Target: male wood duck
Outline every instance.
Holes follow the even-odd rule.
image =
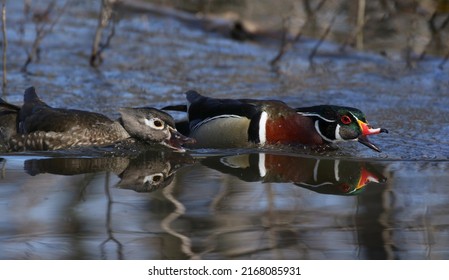
[[[104,115],[92,112],[70,109],[54,108],[49,106],[44,102],[40,100],[33,86],[25,90],[23,107],[19,107],[0,100],[1,111],[5,114],[0,119],[0,125],[4,126],[1,130],[0,136],[3,137],[3,142],[9,144],[9,149],[13,151],[28,150],[53,150],[80,147],[109,145],[130,138],[151,143],[158,143],[179,151],[185,150],[180,146],[193,140],[184,136],[176,130],[173,118],[165,112],[152,108],[123,108],[119,110],[121,117],[115,122]],[[15,114],[15,120],[10,118]]]
[[[290,107],[282,101],[272,100],[237,99],[219,99],[202,96],[196,91],[191,90],[185,93],[189,105],[171,106],[164,107],[168,110],[188,111],[188,124],[179,123],[177,126],[180,131],[196,140],[195,148],[221,148],[244,147],[254,145],[263,146],[267,144],[298,144],[318,146],[345,141],[357,141],[380,153],[379,148],[368,140],[367,136],[389,131],[383,128],[373,128],[369,126],[363,113],[355,108],[328,105],[324,105],[295,109]]]

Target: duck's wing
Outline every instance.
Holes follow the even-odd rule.
[[[12,112],[19,112],[21,108],[22,107],[12,104],[11,104],[7,102],[1,98],[0,99],[0,112],[7,112],[5,111]]]
[[[37,96],[34,87],[30,87],[25,91],[24,98],[24,103],[19,114],[19,132],[25,134],[40,131],[47,132],[51,131],[56,132],[62,132],[71,131],[75,128],[84,129],[95,129],[100,125],[105,126],[113,123],[113,121],[107,117],[101,114],[92,112],[78,110],[57,108],[50,107]]]
[[[0,98],[0,142],[1,142],[0,146],[3,145],[8,142],[10,138],[17,134],[17,120],[18,114],[20,110],[20,107],[6,102],[6,101]]]
[[[176,111],[183,112],[187,112],[187,105],[183,104],[179,105],[180,104],[176,105],[172,105],[166,106],[162,108],[161,109],[161,110]]]
[[[40,125],[44,124],[42,117],[47,111],[51,111],[52,108],[46,104],[38,97],[34,87],[30,87],[25,90],[24,97],[24,103],[19,113],[18,122],[18,132],[22,134],[28,133],[41,130],[39,128]],[[53,122],[53,124],[59,123],[59,120],[55,119]]]
[[[261,113],[261,107],[247,100],[231,99],[221,99],[206,97],[193,90],[186,92],[187,100],[189,104],[187,105],[189,122],[191,128],[194,127],[200,123],[204,123],[213,119],[222,118],[224,119],[229,118],[239,118],[237,117],[252,119],[256,116]]]

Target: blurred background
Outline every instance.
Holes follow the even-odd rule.
[[[208,16],[212,15],[231,20],[241,25],[244,30],[253,33],[285,33],[294,38],[300,36],[318,39],[322,37],[345,46],[354,47],[359,50],[368,50],[388,55],[402,53],[410,59],[420,57],[426,54],[443,55],[447,53],[447,42],[449,6],[449,2],[444,0],[415,1],[411,0],[385,0],[373,1],[359,0],[355,1],[295,0],[287,0],[280,3],[266,0],[256,2],[252,1],[162,1],[149,1],[149,2],[190,12],[202,16]]]

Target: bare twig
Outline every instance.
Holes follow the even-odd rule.
[[[366,13],[366,2],[363,0],[359,0],[357,15],[357,20],[355,30],[349,37],[341,46],[340,49],[341,52],[344,52],[347,46],[356,44],[355,45],[357,49],[363,49],[364,38],[363,34],[363,30],[365,26],[369,19],[369,17]]]
[[[329,23],[327,27],[321,36],[319,40],[315,46],[312,50],[308,57],[309,61],[313,63],[313,59],[322,43],[329,33],[336,19],[339,12],[336,12],[333,17]]]
[[[32,45],[31,51],[27,51],[27,58],[24,64],[21,69],[22,72],[26,72],[29,64],[34,61],[35,58],[38,57],[40,45],[43,39],[50,33],[51,33],[54,27],[61,17],[65,10],[70,0],[66,0],[66,1],[53,21],[46,23],[44,19],[48,17],[53,11],[55,4],[55,0],[50,3],[45,11],[37,17],[36,28],[36,34],[35,39]]]
[[[359,33],[362,32],[365,25],[368,19],[369,18],[366,18],[364,23],[363,24],[356,27],[355,32],[348,38],[350,39],[345,40],[345,42],[341,45],[340,49],[341,53],[342,51],[343,53],[348,45],[353,45],[357,38]]]
[[[315,18],[316,14],[316,12],[320,10],[323,6],[327,0],[322,0],[318,3],[314,9],[311,7],[310,0],[302,0],[303,6],[308,18],[311,19],[311,18]]]
[[[447,51],[444,57],[442,62],[440,63],[439,68],[442,69],[444,68],[444,66],[449,59],[449,51]],[[446,27],[449,23],[449,17],[448,15],[441,25],[439,29],[439,31],[440,31]]]
[[[325,4],[326,0],[321,0],[316,7],[314,11],[314,13],[315,13],[320,10],[323,6]]]
[[[410,32],[407,36],[405,51],[405,55],[406,65],[408,69],[413,69],[416,65],[414,58],[414,52],[413,48],[416,42],[416,36],[414,32]],[[411,30],[416,30],[417,23],[416,19],[412,19],[411,22]]]
[[[303,0],[303,6],[307,14],[307,18],[303,25],[299,29],[293,38],[289,40],[288,35],[288,20],[284,18],[283,31],[281,41],[281,45],[277,54],[270,62],[270,66],[275,66],[282,58],[287,51],[301,38],[303,29],[310,20],[315,20],[316,14],[322,7],[325,4],[326,0],[321,0],[315,8],[316,9],[312,9],[309,0]]]
[[[365,0],[359,0],[358,2],[357,21],[357,25],[356,42],[356,48],[359,49],[363,49],[363,43],[364,39],[363,32],[363,27],[365,24],[365,14],[366,4]]]
[[[113,5],[116,0],[102,0],[101,10],[99,14],[98,26],[97,27],[93,43],[91,56],[90,59],[90,65],[93,67],[98,67],[103,61],[102,57],[102,53],[110,44],[111,40],[115,34],[115,24],[113,20],[111,25],[111,30],[109,34],[106,39],[105,43],[102,44],[101,41],[103,30],[110,24],[112,16],[113,10]]]
[[[438,67],[441,69],[445,68],[444,67],[444,66],[449,59],[449,50],[445,55],[442,62],[440,63]]]
[[[432,15],[428,22],[428,25],[431,32],[431,37],[424,49],[421,53],[419,57],[419,60],[423,60],[427,54],[427,50],[435,41],[437,44],[441,44],[441,37],[440,39],[441,34],[441,30],[442,30],[446,27],[449,22],[449,17],[448,15],[439,27],[435,26],[435,20],[437,16],[437,11],[435,11]]]
[[[291,42],[288,38],[288,34],[287,19],[284,19],[283,29],[282,32],[281,45],[277,54],[270,62],[271,66],[275,66],[280,60],[283,56],[291,47],[297,40],[299,40],[301,33],[301,29],[297,34],[296,33],[295,40]]]
[[[449,15],[448,15],[445,20],[444,20],[440,26],[440,30],[444,29],[449,23]]]
[[[6,28],[6,0],[3,0],[2,9],[2,24],[3,44],[3,53],[2,57],[3,69],[3,76],[2,89],[4,95],[5,91],[7,84],[7,71],[6,58],[7,45],[8,45],[7,41]]]

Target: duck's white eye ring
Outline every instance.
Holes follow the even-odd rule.
[[[157,118],[146,119],[146,117],[144,120],[146,125],[154,129],[158,130],[162,130],[164,127],[164,123],[161,119]]]
[[[150,183],[148,184],[153,185],[161,183],[164,179],[164,175],[161,173],[156,173],[154,174],[148,175],[144,177],[143,184],[145,184]]]

